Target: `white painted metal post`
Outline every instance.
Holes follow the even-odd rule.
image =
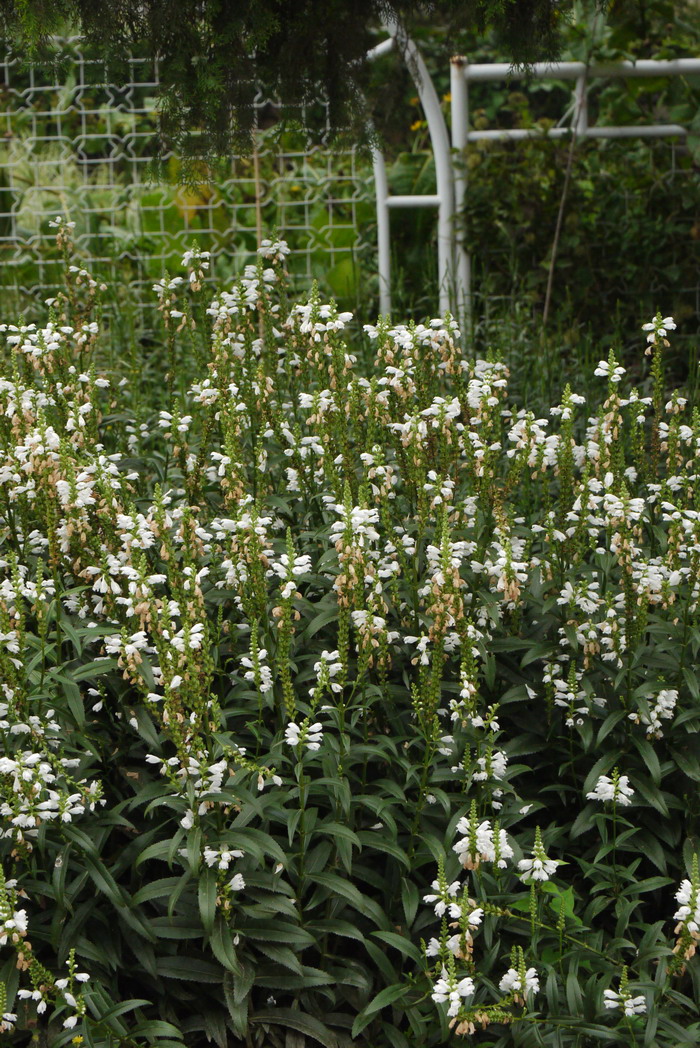
[[[454,158],[455,222],[456,278],[455,299],[458,322],[465,332],[471,322],[471,260],[465,246],[464,225],[464,206],[466,198],[468,174],[467,160],[469,116],[468,97],[468,60],[462,56],[454,56],[451,60],[451,114],[452,146],[457,155]]]
[[[387,22],[388,31],[396,38],[397,44],[414,78],[419,97],[426,119],[435,161],[437,195],[439,199],[438,224],[438,252],[439,308],[440,314],[449,311],[454,297],[454,175],[452,166],[449,136],[436,91],[425,63],[417,47],[394,20]]]
[[[375,147],[372,152],[376,207],[377,233],[378,270],[380,314],[386,316],[391,314],[391,271],[390,222],[388,204],[389,195],[385,161],[382,153]],[[367,52],[367,60],[371,61],[394,50],[396,40],[391,36]]]
[[[388,316],[391,312],[391,263],[390,240],[390,219],[387,201],[389,196],[385,162],[382,154],[376,147],[373,151],[373,163],[376,201],[379,291],[380,303],[380,314]]]
[[[572,127],[575,131],[576,136],[581,138],[586,136],[588,129],[587,88],[587,78],[585,72],[576,79],[574,110],[572,121]]]

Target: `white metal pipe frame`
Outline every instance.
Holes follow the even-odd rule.
[[[664,61],[648,60],[586,65],[580,62],[536,63],[525,69],[516,69],[506,63],[470,64],[466,57],[456,56],[451,60],[451,140],[434,86],[418,48],[394,22],[386,25],[391,37],[367,53],[370,60],[397,47],[412,74],[428,127],[436,169],[436,194],[390,195],[384,157],[376,148],[373,155],[377,214],[380,311],[387,316],[391,311],[390,211],[395,208],[416,207],[438,207],[438,251],[439,309],[442,314],[452,309],[462,323],[468,323],[471,315],[471,261],[464,242],[463,224],[458,220],[462,213],[468,189],[466,157],[470,143],[489,140],[518,141],[535,137],[595,139],[683,137],[689,130],[678,124],[611,126],[588,126],[587,91],[592,79],[656,77],[700,74],[700,58],[684,58]],[[468,83],[525,79],[570,80],[575,82],[570,124],[547,129],[533,128],[470,130]]]
[[[687,129],[677,124],[613,126],[589,126],[587,114],[587,93],[589,82],[596,78],[635,78],[700,74],[700,59],[690,58],[664,61],[642,60],[636,62],[624,61],[614,64],[595,64],[588,66],[581,62],[537,63],[527,70],[514,70],[505,63],[471,64],[463,56],[455,56],[451,62],[451,103],[452,145],[455,152],[454,180],[456,214],[462,213],[468,188],[466,159],[469,143],[481,140],[507,140],[516,141],[541,136],[560,138],[572,136],[591,139],[679,137],[687,135]],[[570,126],[540,129],[469,130],[468,82],[491,82],[525,76],[537,79],[574,80],[576,85]],[[471,262],[464,243],[463,224],[458,224],[454,231],[456,259],[456,282],[454,302],[460,321],[468,322],[471,311]]]
[[[392,20],[386,26],[391,37],[367,53],[370,60],[396,47],[404,59],[413,77],[428,127],[435,162],[436,178],[436,194],[390,195],[384,159],[380,151],[375,148],[373,155],[377,214],[380,311],[387,316],[391,311],[391,262],[389,213],[391,209],[411,207],[438,207],[437,249],[438,259],[439,309],[442,314],[449,311],[454,295],[455,219],[454,175],[452,165],[450,140],[437,93],[420,51],[398,24]]]

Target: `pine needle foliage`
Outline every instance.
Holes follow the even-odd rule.
[[[174,149],[185,157],[210,159],[237,150],[249,150],[255,118],[254,98],[259,87],[278,94],[287,108],[321,96],[327,99],[330,134],[349,128],[357,138],[366,135],[367,50],[376,42],[376,30],[390,17],[409,28],[415,19],[428,17],[436,24],[460,29],[489,26],[498,32],[515,63],[556,55],[559,27],[566,5],[549,0],[445,0],[433,3],[413,0],[234,0],[39,0],[0,0],[0,30],[20,58],[61,61],[56,38],[67,31],[80,33],[95,55],[105,62],[108,77],[126,76],[127,56],[134,52],[157,56],[161,67],[159,153]]]

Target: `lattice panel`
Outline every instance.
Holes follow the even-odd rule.
[[[316,278],[327,293],[351,302],[358,294],[362,261],[374,269],[375,232],[371,165],[353,150],[327,149],[322,133],[306,131],[312,119],[315,129],[324,124],[323,103],[318,103],[313,114],[300,109],[297,130],[281,132],[274,126],[259,132],[258,164],[252,158],[232,157],[225,176],[196,190],[149,181],[148,168],[157,124],[156,101],[158,66],[152,59],[130,58],[130,81],[122,86],[106,83],[103,65],[82,51],[79,40],[64,44],[68,59],[60,70],[24,66],[7,56],[0,64],[0,87],[3,103],[3,136],[0,140],[0,284],[4,288],[5,316],[9,307],[28,313],[59,285],[61,262],[54,249],[49,220],[61,211],[76,222],[75,236],[80,255],[105,282],[116,287],[122,306],[127,298],[137,311],[151,309],[151,284],[168,270],[177,272],[180,255],[193,241],[212,253],[212,277],[224,281],[256,254],[258,210],[265,234],[276,229],[291,243],[290,268],[296,290],[303,291]],[[257,101],[261,127],[270,122],[271,103],[261,96]]]

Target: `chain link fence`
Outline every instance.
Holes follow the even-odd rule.
[[[289,268],[295,292],[302,293],[317,279],[323,290],[352,307],[361,295],[366,300],[376,265],[376,229],[371,162],[354,149],[329,148],[323,126],[327,127],[323,102],[299,111],[297,120],[282,130],[276,123],[276,105],[261,96],[258,100],[259,130],[253,157],[231,157],[226,172],[194,189],[177,184],[177,158],[168,161],[172,184],[149,180],[157,123],[158,63],[151,58],[130,57],[128,82],[118,85],[106,82],[104,67],[73,39],[62,44],[65,59],[58,67],[28,66],[6,54],[0,65],[3,119],[0,143],[0,278],[4,299],[4,318],[9,312],[30,317],[60,285],[62,264],[48,222],[60,212],[74,221],[76,246],[83,264],[114,290],[113,300],[139,324],[149,325],[153,304],[151,285],[168,271],[177,272],[182,252],[194,242],[212,254],[211,279],[225,282],[255,257],[259,236],[277,230],[290,244]]]
[[[211,280],[224,283],[255,257],[260,233],[278,231],[290,244],[289,266],[295,294],[304,294],[317,279],[323,292],[366,319],[375,317],[378,306],[375,195],[371,159],[357,150],[330,148],[323,102],[298,112],[296,124],[278,124],[276,103],[259,96],[256,155],[231,158],[226,171],[196,188],[178,185],[178,159],[168,160],[172,183],[150,181],[149,171],[157,128],[158,63],[151,58],[131,56],[126,83],[109,84],[104,67],[74,39],[63,43],[64,60],[59,67],[29,66],[6,54],[0,63],[3,121],[0,133],[0,275],[4,319],[39,316],[61,282],[62,263],[49,222],[59,212],[73,219],[79,257],[111,290],[104,309],[119,324],[141,332],[152,328],[154,317],[153,283],[168,271],[177,273],[183,251],[194,242],[212,254]],[[595,315],[617,311],[634,316],[650,307],[677,312],[687,333],[696,333],[700,319],[700,198],[697,169],[682,142],[587,144],[590,160],[576,163],[555,272],[554,309],[585,319],[593,301]],[[561,192],[561,158],[546,144],[530,144],[527,155],[508,144],[494,143],[472,153],[465,221],[474,257],[475,313],[480,316],[507,315],[518,301],[530,302],[536,315]],[[434,312],[434,216],[412,212],[392,219],[397,316]],[[421,149],[401,154],[388,171],[392,192],[431,192],[435,181],[430,156]],[[517,120],[525,97],[504,87],[495,95],[474,93],[474,126],[486,116]],[[591,273],[586,311],[574,300],[583,268]],[[419,162],[416,176],[407,160]]]

